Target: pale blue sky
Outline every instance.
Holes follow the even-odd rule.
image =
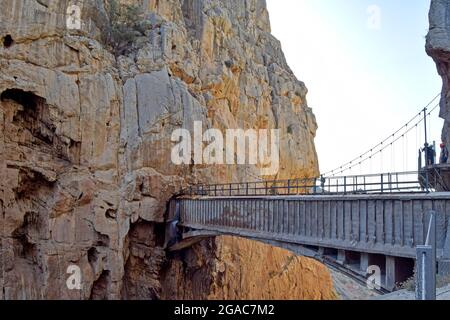
[[[289,65],[300,80],[304,81],[309,90],[308,103],[316,115],[319,127],[316,141],[321,171],[325,172],[359,155],[399,128],[441,90],[441,80],[437,74],[434,62],[426,54],[424,49],[428,23],[429,0],[267,0],[273,33],[281,42]],[[416,147],[418,142],[422,143],[422,132],[418,135],[414,130],[393,149],[383,155],[383,162],[375,159],[365,167],[354,170],[354,174],[395,170],[415,170],[417,161]],[[431,124],[431,139],[439,143],[442,122],[434,112]],[[374,5],[379,8],[380,18],[377,25],[376,12],[367,9]],[[403,156],[403,149],[409,149],[408,156]]]

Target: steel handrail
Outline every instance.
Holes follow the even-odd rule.
[[[402,172],[362,175],[358,175],[339,177],[304,178],[247,182],[241,182],[225,183],[206,185],[197,185],[184,190],[183,194],[194,195],[206,195],[215,196],[219,195],[236,196],[256,196],[278,194],[282,195],[319,194],[349,194],[409,192],[412,190],[417,190],[417,192],[426,192],[420,182],[422,176],[421,172],[413,171],[408,172]],[[413,178],[407,176],[414,176],[414,180]]]

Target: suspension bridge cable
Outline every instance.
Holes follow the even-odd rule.
[[[419,119],[417,123],[416,123],[403,133],[403,135],[397,138],[390,144],[385,144],[385,141],[379,144],[378,146],[382,146],[382,148],[374,151],[373,149],[377,149],[378,148],[374,148],[370,150],[370,156],[369,156],[365,158],[356,158],[359,159],[363,159],[357,163],[353,162],[351,163],[359,164],[359,165],[365,162],[365,161],[372,160],[373,157],[379,154],[382,156],[383,155],[383,151],[390,147],[390,146],[398,141],[402,138],[402,136],[406,135],[413,130],[418,127],[419,124],[423,121],[425,117],[424,116]],[[332,174],[333,177],[340,174],[345,172],[352,168],[353,166],[344,168],[343,169]],[[426,113],[428,117],[429,116],[439,107],[438,103],[432,110]],[[383,167],[383,164],[380,165]],[[405,126],[401,127],[404,128]]]
[[[404,129],[408,127],[409,124],[422,115],[423,112],[428,109],[437,98],[440,97],[441,93],[440,93],[434,97],[423,109],[404,125],[392,134],[390,135],[375,146],[371,148],[370,149],[359,156],[348,162],[338,167],[333,170],[329,171],[322,175],[326,176],[330,174],[335,175],[335,172],[339,171],[344,172],[348,170],[341,171],[344,169],[352,165],[356,162],[356,163],[367,155],[373,153],[373,150],[376,149],[384,144],[390,139],[392,138]],[[431,110],[434,111],[434,110],[437,106]]]

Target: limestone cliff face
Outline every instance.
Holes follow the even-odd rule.
[[[443,86],[440,104],[440,115],[445,121],[442,136],[442,140],[450,148],[450,15],[450,1],[446,0],[432,0],[429,16],[430,24],[430,28],[427,37],[426,49],[428,54],[433,58],[436,63],[438,72],[443,80]]]
[[[0,288],[0,299],[68,298],[73,299],[132,298],[172,298],[163,292],[160,275],[171,271],[163,248],[164,218],[167,200],[183,187],[192,183],[252,180],[261,172],[256,166],[220,166],[192,165],[178,166],[171,163],[171,133],[178,128],[192,128],[194,121],[201,121],[205,128],[281,129],[280,169],[275,178],[317,176],[318,168],[313,139],[317,128],[314,116],[306,102],[306,87],[292,73],[286,63],[279,43],[271,34],[265,2],[256,0],[221,1],[213,0],[148,0],[139,2],[145,12],[146,26],[125,55],[114,56],[102,42],[102,32],[110,23],[107,12],[107,1],[4,0],[0,13],[0,133]],[[82,290],[67,290],[67,267],[77,265],[82,273]],[[67,8],[74,3],[80,7],[81,29],[67,29]],[[220,292],[219,286],[210,293],[212,297],[247,297]],[[234,283],[225,286],[231,293]]]

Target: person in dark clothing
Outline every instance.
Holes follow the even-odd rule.
[[[443,142],[440,146],[441,147],[440,160],[440,164],[447,164],[449,156],[449,151],[447,147]]]
[[[426,166],[431,166],[435,164],[435,161],[436,153],[433,147],[434,146],[431,146],[427,143],[426,143],[423,150],[424,154],[425,154]]]
[[[429,162],[428,165],[434,165],[435,163],[436,153],[433,146],[428,146],[428,158]]]

